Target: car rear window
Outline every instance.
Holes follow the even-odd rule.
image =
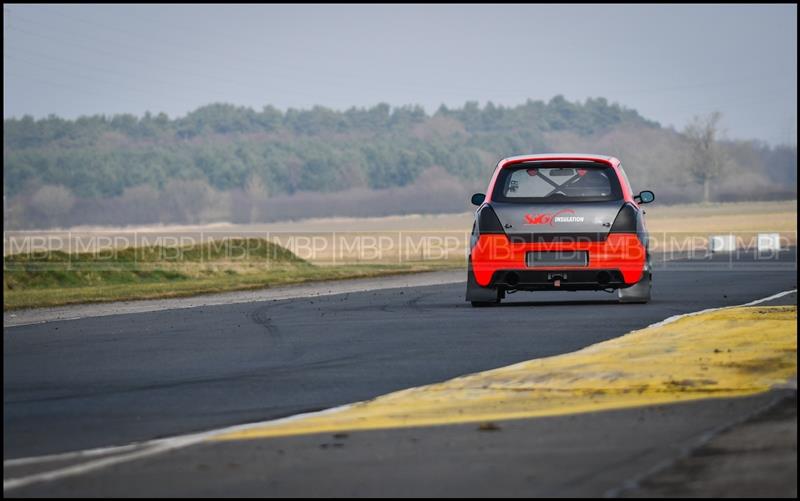
[[[591,162],[583,162],[545,163],[532,162],[519,164],[501,170],[491,199],[502,202],[536,203],[559,202],[604,201],[618,200],[622,198],[621,188],[614,170],[607,165]]]

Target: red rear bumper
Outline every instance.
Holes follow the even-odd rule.
[[[631,285],[641,280],[646,258],[646,250],[636,234],[622,233],[609,234],[605,241],[587,241],[561,242],[511,243],[505,234],[482,234],[471,253],[472,267],[477,283],[484,287],[489,286],[495,273],[500,270],[526,270],[526,254],[530,251],[588,251],[589,262],[587,266],[573,267],[565,266],[554,268],[536,268],[545,270],[549,269],[562,271],[571,269],[582,270],[619,270],[626,285]]]

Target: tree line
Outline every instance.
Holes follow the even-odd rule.
[[[485,183],[498,158],[521,153],[553,151],[570,147],[636,159],[625,167],[647,179],[662,180],[665,159],[647,154],[647,139],[665,150],[668,143],[680,149],[685,135],[664,128],[633,110],[597,97],[574,103],[558,95],[546,102],[530,100],[514,107],[468,102],[460,108],[441,107],[431,115],[418,106],[392,107],[386,104],[338,111],[319,106],[306,110],[279,110],[269,105],[260,110],[220,103],[203,106],[182,117],[171,118],[164,114],[91,116],[68,120],[53,116],[38,120],[28,116],[4,120],[4,192],[8,227],[25,227],[162,222],[204,222],[213,220],[266,221],[299,213],[285,210],[295,201],[320,206],[321,215],[328,215],[322,205],[313,203],[315,193],[330,206],[337,197],[364,197],[364,204],[376,198],[367,193],[383,190],[395,194],[433,184],[444,190],[431,201],[422,200],[418,211],[460,210],[462,201],[440,199]],[[771,147],[755,142],[727,142],[724,146],[742,167],[755,171],[758,197],[792,196],[785,188],[796,173],[796,147]],[[699,185],[689,172],[681,172],[676,182]],[[675,189],[675,201],[689,201],[679,198],[692,190]],[[385,212],[385,202],[373,209]],[[718,199],[726,196],[724,191],[717,190]],[[608,145],[608,137],[620,138]],[[750,196],[741,189],[737,196]]]

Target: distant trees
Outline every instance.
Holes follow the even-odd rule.
[[[263,209],[264,203],[268,197],[268,189],[261,176],[255,174],[250,177],[245,186],[243,195],[246,197],[246,201],[249,207],[248,222],[256,222],[264,219]]]
[[[765,165],[766,173],[772,181],[788,186],[797,186],[797,149],[796,145],[778,145],[773,148],[761,144],[758,149],[760,153],[765,159]]]
[[[129,224],[145,224],[159,221],[160,215],[161,198],[162,193],[150,185],[140,185],[126,188],[122,195],[118,198],[118,202],[107,209],[112,210],[114,219],[125,221]]]
[[[70,190],[63,186],[59,186],[45,185],[36,190],[32,197],[32,204],[36,211],[43,215],[50,224],[57,224],[59,216],[67,215],[73,207],[75,203],[75,198]]]
[[[168,182],[164,189],[164,199],[161,206],[174,213],[174,218],[191,224],[204,222],[206,213],[213,207],[215,200],[213,189],[204,181],[196,179],[190,180],[175,179]]]
[[[647,182],[646,188],[660,185],[659,200],[686,201],[710,198],[712,181],[724,163],[721,158],[731,158],[733,167],[748,167],[762,197],[787,196],[796,185],[796,148],[719,141],[718,118],[706,117],[688,125],[683,135],[663,128],[634,111],[599,97],[574,103],[559,95],[548,101],[531,100],[514,107],[470,102],[459,108],[441,107],[431,116],[418,106],[391,107],[387,103],[338,111],[319,106],[310,109],[282,111],[268,105],[260,110],[220,103],[204,106],[175,119],[163,114],[96,116],[67,120],[52,116],[38,120],[28,116],[4,121],[4,189],[11,227],[31,227],[91,221],[95,225],[157,222],[195,223],[212,220],[263,221],[284,213],[288,197],[309,201],[315,196],[345,210],[348,205],[336,198],[338,193],[358,193],[365,204],[380,198],[365,194],[371,189],[409,196],[399,188],[435,184],[437,196],[448,196],[464,186],[484,185],[498,158],[522,153],[564,150],[599,152],[621,156],[634,183]],[[727,185],[714,192],[717,199],[749,196],[745,188]],[[461,207],[460,201],[440,201],[422,197],[424,207]],[[676,159],[683,152],[691,153],[689,177]],[[458,184],[446,189],[436,179]],[[375,211],[394,206],[387,202]]]
[[[200,107],[183,117],[171,119],[166,114],[95,116],[66,120],[53,116],[38,120],[28,117],[4,120],[4,170],[7,194],[12,197],[31,184],[63,185],[82,198],[118,197],[127,189],[144,183],[160,190],[172,179],[203,179],[216,190],[244,189],[246,183],[257,173],[275,194],[299,191],[336,191],[357,186],[377,188],[408,185],[426,168],[438,164],[451,173],[460,172],[473,177],[482,173],[474,166],[487,156],[504,156],[542,147],[541,133],[548,130],[574,130],[588,134],[624,122],[643,127],[657,127],[633,112],[599,99],[574,104],[559,96],[549,102],[531,101],[516,107],[504,107],[489,103],[481,109],[477,102],[469,102],[462,108],[441,108],[432,118],[419,106],[395,107],[382,103],[369,108],[352,108],[342,112],[319,106],[306,110],[289,109],[286,113],[269,106],[260,110],[220,103]],[[469,151],[472,158],[456,157],[452,153]]]
[[[710,200],[710,190],[711,182],[719,178],[726,166],[726,156],[719,143],[721,113],[716,111],[704,116],[695,116],[685,128],[684,134],[689,144],[689,160],[686,166],[689,172],[703,187],[703,201],[707,204]]]

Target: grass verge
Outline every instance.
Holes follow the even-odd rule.
[[[372,277],[426,271],[463,268],[462,260],[408,262],[401,264],[373,264],[318,266],[302,260],[286,249],[264,239],[227,239],[182,247],[161,247],[157,246],[117,249],[95,253],[69,254],[61,252],[47,252],[4,256],[4,311],[19,309],[96,302],[183,297],[193,295],[262,288],[306,282]]]

